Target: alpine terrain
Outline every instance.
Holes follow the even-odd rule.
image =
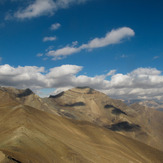
[[[78,88],[74,88],[54,96],[50,96],[49,98],[41,98],[33,93],[30,89],[20,90],[13,88],[8,88],[0,87],[0,162],[5,163],[30,163],[77,162],[94,162],[98,163],[103,162],[116,162],[114,163],[123,162],[161,163],[163,161],[162,124],[162,112],[148,110],[140,105],[136,104],[129,107],[119,100],[115,100],[110,98],[106,95],[88,87]]]

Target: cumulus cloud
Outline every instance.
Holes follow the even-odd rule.
[[[56,24],[52,24],[50,28],[52,30],[56,30],[60,28],[61,26],[61,24],[59,23],[54,23]]]
[[[139,68],[132,71],[126,74],[116,73],[116,70],[111,70],[105,74],[100,75],[91,77],[83,74],[77,75],[82,72],[83,67],[76,65],[63,65],[58,67],[54,67],[48,70],[43,67],[30,66],[20,67],[22,66],[14,67],[7,65],[0,65],[0,86],[13,86],[19,88],[30,88],[38,91],[43,88],[54,88],[57,93],[63,90],[65,90],[73,87],[77,87],[88,86],[103,92],[110,96],[114,98],[123,99],[144,99],[148,100],[152,99],[163,100],[163,76],[160,71],[155,68]],[[112,78],[107,79],[108,75]]]
[[[78,72],[82,70],[82,67],[81,66],[73,65],[63,65],[59,67],[55,67],[50,69],[48,74],[45,76],[48,78],[53,78],[54,76],[57,77],[64,77],[62,76],[66,77],[64,76],[74,75],[78,73]]]
[[[36,0],[33,2],[32,0],[31,2],[28,6],[24,8],[20,8],[19,10],[14,13],[14,17],[18,18],[19,19],[24,19],[28,18],[29,19],[37,17],[44,15],[52,15],[56,13],[59,9],[63,9],[67,8],[72,5],[75,4],[79,4],[87,1],[89,0],[54,0]]]
[[[52,41],[54,41],[58,38],[55,36],[51,36],[49,37],[45,37],[43,38],[43,42]]]
[[[3,86],[13,86],[19,88],[26,88],[28,87],[34,89],[49,88],[53,88],[67,85],[69,82],[71,86],[71,81],[74,75],[78,73],[78,72],[82,70],[82,68],[81,66],[73,65],[63,65],[59,67],[55,67],[50,69],[46,71],[44,67],[28,66],[23,67],[19,66],[17,67],[13,67],[7,64],[0,66],[0,85]],[[66,80],[67,82],[64,81]]]
[[[1,65],[0,68],[0,85],[3,86],[12,86],[20,88],[24,88],[28,87],[35,88],[40,88],[45,86],[44,77],[45,76],[41,74],[44,72],[44,68],[42,67],[31,66],[27,66],[23,67],[19,66],[16,68],[6,64],[7,65]],[[37,83],[39,84],[36,84]]]
[[[135,33],[131,28],[127,27],[123,27],[118,29],[117,29],[107,33],[104,38],[96,38],[92,40],[86,44],[82,44],[81,46],[77,47],[75,47],[77,44],[76,45],[72,44],[72,46],[67,46],[60,49],[54,50],[49,51],[47,54],[48,56],[52,56],[54,60],[63,58],[69,55],[71,55],[85,49],[92,49],[99,48],[114,44],[117,44],[123,41],[123,39],[125,39],[131,37],[135,35]]]
[[[161,73],[161,71],[160,71],[155,68],[149,68],[151,69],[147,68],[139,68],[135,70],[132,72],[132,75],[144,75],[142,76],[151,75],[151,76],[154,75],[160,75]]]

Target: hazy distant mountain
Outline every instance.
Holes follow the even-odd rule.
[[[155,109],[159,111],[163,111],[163,102],[154,100],[143,100],[135,99],[133,100],[125,100],[124,102],[128,105],[134,104],[137,103],[140,105],[146,106],[146,107]]]
[[[5,163],[11,162],[34,163],[70,162],[136,162],[163,162],[163,152],[127,137],[132,137],[147,144],[149,144],[159,149],[162,147],[159,139],[162,135],[158,132],[163,130],[159,127],[162,125],[161,114],[157,117],[160,124],[159,126],[155,117],[158,116],[156,111],[150,112],[139,105],[134,105],[129,107],[119,100],[113,100],[104,94],[89,88],[76,88],[63,92],[56,96],[51,96],[48,98],[42,99],[28,89],[24,90],[19,90],[12,88],[0,88],[0,162]],[[153,137],[154,141],[150,138]]]
[[[162,102],[158,102],[153,100],[149,100],[147,101],[143,101],[139,102],[139,104],[144,106],[148,107],[161,111],[163,111],[163,102],[161,103]]]

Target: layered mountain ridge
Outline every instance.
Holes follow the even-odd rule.
[[[128,138],[130,137],[136,139],[161,150],[161,144],[159,140],[159,133],[156,128],[154,131],[153,127],[158,126],[159,127],[155,119],[150,119],[155,124],[151,123],[142,125],[141,117],[145,118],[143,122],[148,121],[150,117],[157,116],[157,112],[153,112],[146,117],[146,111],[142,108],[138,108],[138,106],[133,106],[129,107],[119,100],[113,100],[104,94],[89,88],[76,88],[63,92],[56,96],[52,96],[42,99],[29,90],[20,90],[9,88],[0,88],[0,162],[6,163],[9,162],[40,162],[94,162],[162,162],[163,158],[163,153],[160,151],[135,140]],[[151,138],[154,134],[155,137],[153,143]],[[147,125],[152,125],[151,128]]]

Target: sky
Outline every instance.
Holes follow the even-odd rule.
[[[86,86],[96,89],[105,93],[111,97],[125,100],[128,99],[156,100],[163,101],[163,95],[163,30],[163,1],[161,0],[81,0],[0,0],[0,86],[10,86],[22,89],[29,88],[42,97],[48,96],[50,94],[55,94],[70,88]]]

